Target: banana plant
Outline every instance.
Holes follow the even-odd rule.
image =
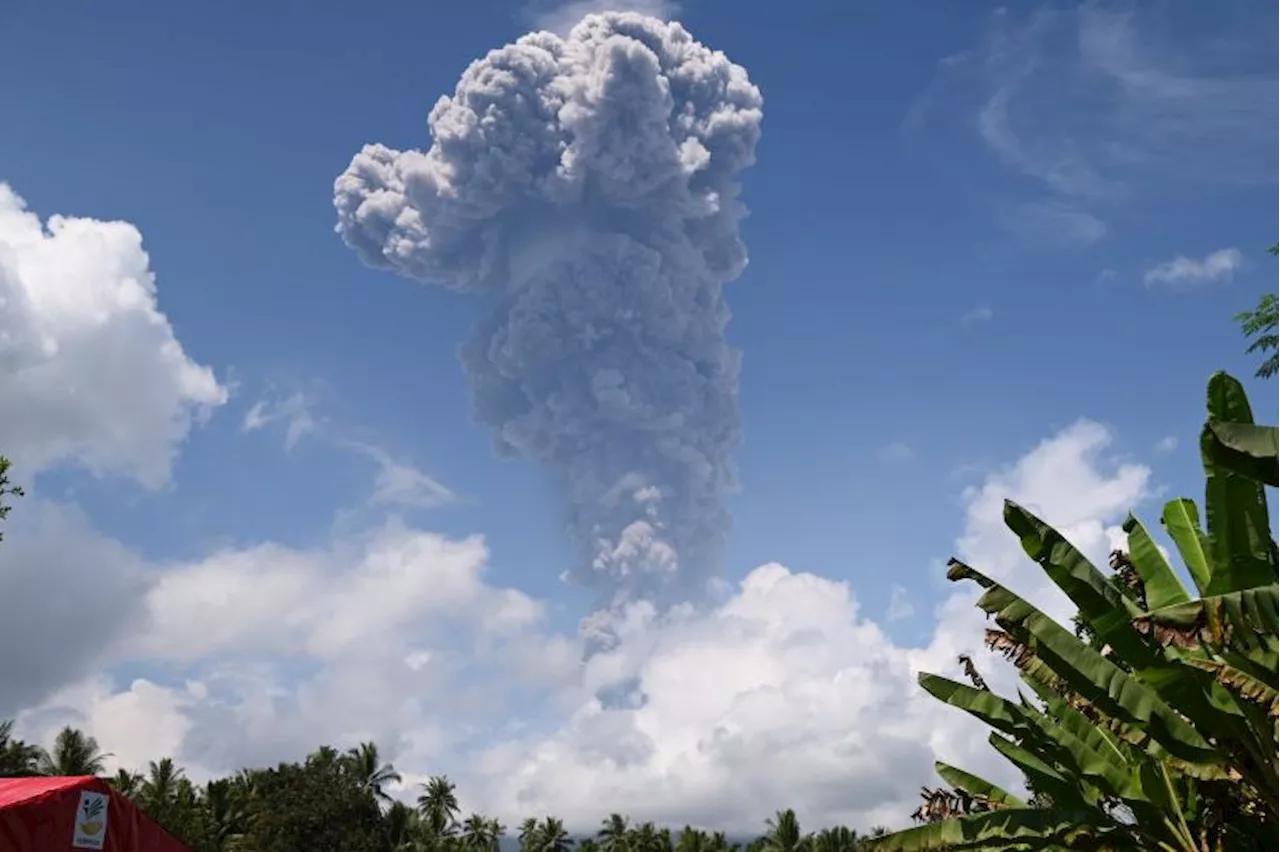
[[[1199,441],[1205,473],[1205,524],[1194,501],[1179,498],[1166,505],[1161,520],[1195,589],[1189,592],[1145,526],[1131,515],[1125,524],[1127,550],[1113,553],[1110,576],[1097,568],[1056,530],[1011,500],[1004,505],[1004,520],[1027,554],[1076,605],[1078,632],[1062,626],[1015,593],[957,559],[948,564],[949,580],[975,582],[983,591],[976,604],[994,620],[985,644],[1014,664],[1024,686],[1015,700],[994,694],[967,658],[961,660],[970,685],[927,673],[919,681],[930,694],[991,726],[990,744],[1023,774],[1031,795],[1026,801],[975,775],[939,762],[936,769],[949,788],[924,789],[915,827],[867,841],[866,848],[886,852],[944,849],[1118,849],[1208,852],[1269,849],[1280,828],[1277,725],[1278,564],[1264,488],[1277,482],[1277,429],[1256,425],[1241,383],[1220,372],[1208,382],[1208,416]]]

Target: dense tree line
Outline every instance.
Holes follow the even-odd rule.
[[[498,852],[508,829],[498,819],[479,814],[461,815],[454,785],[442,775],[423,783],[414,807],[392,797],[386,788],[401,781],[400,773],[380,758],[376,744],[369,742],[343,752],[325,745],[298,763],[283,763],[271,769],[245,769],[229,777],[196,785],[170,757],[151,762],[143,773],[122,769],[105,779],[169,831],[199,852],[313,852],[320,849],[348,852]],[[520,852],[826,852],[857,852],[865,837],[845,826],[805,834],[793,810],[782,810],[765,822],[765,833],[746,844],[734,843],[723,832],[709,832],[687,826],[677,832],[650,822],[634,823],[620,813],[607,816],[594,837],[573,838],[561,819],[551,816],[525,819],[514,831]],[[13,736],[13,722],[0,722],[0,776],[65,775],[103,775],[107,757],[94,738],[73,727],[63,728],[48,751]],[[870,836],[884,834],[879,827]]]

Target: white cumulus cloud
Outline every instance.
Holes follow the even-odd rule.
[[[189,359],[157,301],[157,288],[138,230],[128,223],[53,215],[44,223],[7,184],[0,183],[0,450],[14,461],[16,474],[25,481],[56,464],[69,464],[134,478],[149,487],[168,484],[172,460],[196,419],[225,402],[228,393],[209,369]],[[143,558],[98,532],[76,507],[54,504],[32,491],[7,523],[0,570],[0,718],[42,699],[59,686],[104,666],[144,612],[139,597],[149,582]]]
[[[96,471],[126,474],[153,488],[168,483],[172,458],[198,415],[224,403],[228,394],[209,368],[197,364],[187,355],[157,303],[157,288],[139,232],[131,223],[54,215],[44,223],[7,184],[0,183],[0,410],[0,444],[24,476],[57,463],[74,462]]]
[[[972,653],[990,682],[1008,688],[1010,672],[981,648],[983,620],[971,586],[956,587],[934,608],[935,633],[921,648],[896,644],[864,609],[850,584],[772,564],[754,569],[713,606],[660,611],[639,602],[607,616],[616,645],[582,661],[590,624],[577,634],[551,628],[545,603],[485,579],[486,550],[478,538],[455,540],[394,523],[312,551],[268,545],[223,552],[162,571],[142,597],[145,609],[123,659],[182,670],[182,679],[109,684],[101,677],[80,678],[21,716],[24,731],[48,736],[68,717],[112,734],[102,744],[133,761],[156,751],[145,739],[149,718],[162,733],[161,746],[198,774],[298,756],[323,741],[343,746],[372,736],[385,748],[410,781],[443,771],[458,783],[464,806],[497,815],[510,825],[526,814],[557,813],[575,830],[589,830],[610,810],[673,824],[686,822],[738,832],[757,832],[762,815],[792,805],[806,824],[902,825],[937,758],[1016,784],[974,721],[929,699],[914,683],[920,669],[957,676],[956,655]],[[1148,493],[1149,470],[1109,458],[1110,431],[1084,420],[1056,434],[964,494],[965,516],[955,547],[958,556],[1024,593],[1059,618],[1069,614],[1064,598],[1028,560],[1001,520],[1002,500],[1008,496],[1043,514],[1091,557],[1104,560],[1125,512]]]
[[[125,639],[144,613],[138,596],[147,588],[144,561],[121,544],[98,533],[78,509],[49,503],[33,495],[26,497],[5,523],[4,541],[0,548],[0,720],[8,717],[17,710],[42,700],[54,688],[107,666],[117,642]]]
[[[305,549],[268,542],[219,550],[186,563],[155,565],[98,532],[77,510],[31,497],[11,519],[0,555],[0,716],[17,715],[22,735],[47,741],[61,724],[83,725],[126,767],[171,754],[194,778],[300,756],[319,744],[376,739],[410,779],[444,771],[458,782],[465,804],[514,822],[524,815],[554,813],[584,831],[613,809],[641,818],[751,832],[774,808],[795,806],[806,824],[902,824],[937,757],[1008,778],[971,720],[926,698],[913,679],[921,668],[954,674],[956,654],[973,653],[993,684],[1010,680],[980,648],[982,620],[970,588],[956,588],[934,609],[935,633],[921,648],[896,644],[864,609],[853,586],[774,563],[756,568],[712,604],[661,611],[639,602],[571,632],[554,627],[548,603],[486,577],[488,552],[480,536],[452,538],[392,519]],[[136,230],[124,224],[53,218],[45,229],[10,193],[0,218],[0,284],[6,303],[0,385],[11,414],[0,426],[0,446],[35,468],[67,459],[161,483],[195,412],[222,403],[226,394],[210,372],[187,359],[160,310]],[[1040,512],[1094,558],[1104,559],[1125,510],[1147,494],[1148,469],[1110,460],[1106,427],[1081,420],[964,494],[965,513],[956,553],[1063,616],[1067,607],[1001,524],[1001,500],[1010,496]],[[443,499],[442,485],[377,453],[373,500],[394,506]],[[309,409],[284,400],[245,419],[245,429],[293,422]],[[588,658],[583,652],[602,625],[615,643]]]

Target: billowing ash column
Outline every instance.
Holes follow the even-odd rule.
[[[697,42],[680,26],[629,13],[588,16],[564,38],[544,32],[529,34],[470,65],[450,97],[441,97],[429,115],[431,146],[424,152],[367,145],[334,184],[339,234],[365,263],[457,291],[483,295],[494,303],[493,314],[476,329],[461,353],[477,418],[492,427],[500,454],[540,461],[563,482],[569,533],[582,553],[569,578],[599,591],[603,605],[639,599],[668,602],[698,596],[720,569],[729,519],[723,500],[735,483],[731,455],[740,442],[739,355],[724,339],[730,315],[721,290],[745,268],[738,173],[752,163],[760,131],[762,99],[742,68]]]

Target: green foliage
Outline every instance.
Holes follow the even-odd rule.
[[[27,743],[13,736],[13,720],[0,720],[0,777],[18,777],[39,775],[39,765],[43,751],[39,746]]]
[[[121,768],[106,780],[170,832],[198,852],[305,852],[322,849],[349,852],[499,852],[507,828],[497,819],[473,812],[462,820],[455,785],[442,775],[421,784],[415,807],[391,796],[385,788],[403,781],[392,765],[381,760],[375,743],[363,743],[344,752],[323,745],[300,763],[283,763],[272,769],[250,769],[197,786],[170,757],[150,762],[144,774]],[[765,833],[743,846],[729,841],[725,834],[687,826],[676,832],[648,821],[636,824],[617,812],[606,817],[595,837],[573,838],[562,820],[551,815],[523,820],[517,834],[520,852],[859,852],[868,837],[841,825],[810,834],[802,831],[794,811],[787,809],[766,821]],[[50,753],[14,737],[12,721],[0,721],[0,777],[101,769],[106,756],[92,737],[74,728],[63,729]],[[870,836],[884,835],[886,829],[874,828]]]
[[[302,764],[285,764],[253,774],[253,794],[247,798],[244,814],[244,832],[241,845],[256,852],[308,852],[319,849],[340,849],[349,852],[381,852],[387,848],[386,834],[382,829],[382,816],[363,779],[346,759],[321,750],[311,756]]]
[[[39,773],[45,775],[67,776],[102,775],[106,758],[111,755],[102,752],[96,740],[77,729],[66,726],[57,735],[51,750],[39,752],[37,762]]]
[[[765,836],[764,852],[803,852],[808,844],[808,840],[801,830],[800,825],[794,810],[788,809],[777,812],[775,816],[766,822],[767,830]]]
[[[1170,501],[1161,518],[1199,594],[1192,598],[1144,526],[1131,516],[1125,524],[1128,552],[1113,553],[1110,576],[1099,570],[1054,529],[1014,502],[1005,503],[1005,522],[1031,557],[1077,607],[1078,636],[977,570],[953,559],[948,578],[976,582],[984,591],[976,604],[996,621],[986,643],[1014,663],[1029,692],[1014,701],[993,694],[967,660],[970,685],[923,673],[920,684],[934,696],[991,726],[991,745],[1022,772],[1033,795],[1026,804],[990,782],[942,763],[936,768],[950,788],[924,789],[916,827],[867,842],[873,850],[986,849],[1159,849],[1174,852],[1268,849],[1278,830],[1277,799],[1277,565],[1263,485],[1276,483],[1276,429],[1256,426],[1241,384],[1221,373],[1209,382],[1208,417],[1200,442],[1206,479],[1205,527],[1193,500]]]
[[[1247,350],[1250,353],[1263,353],[1271,351],[1271,355],[1264,360],[1255,372],[1255,377],[1266,378],[1276,375],[1280,365],[1276,352],[1280,339],[1277,333],[1277,324],[1280,301],[1275,293],[1266,293],[1260,297],[1258,304],[1254,309],[1240,312],[1235,317],[1245,335],[1253,340]],[[1280,246],[1274,244],[1268,251],[1274,256],[1280,254]]]
[[[6,520],[11,508],[6,499],[10,497],[22,497],[24,493],[21,487],[11,484],[8,474],[12,463],[6,458],[0,455],[0,521]],[[3,531],[0,531],[0,540],[3,540]]]

